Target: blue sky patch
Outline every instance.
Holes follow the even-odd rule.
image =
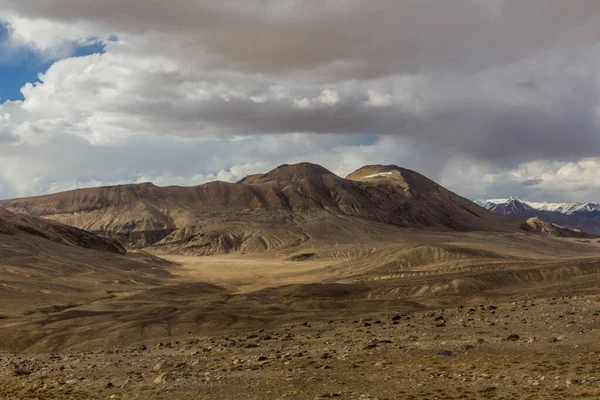
[[[27,82],[37,82],[39,73],[44,73],[57,59],[48,59],[30,47],[24,46],[17,47],[13,46],[9,43],[11,32],[11,26],[0,21],[0,103],[10,100],[23,100],[23,96],[20,90]],[[97,40],[88,40],[86,44],[73,43],[73,48],[72,57],[79,57],[99,53],[104,53],[105,47],[103,43]]]

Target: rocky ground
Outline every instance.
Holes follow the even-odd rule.
[[[352,319],[302,323],[214,337],[185,337],[151,341],[127,347],[118,347],[89,352],[67,352],[59,354],[0,354],[0,399],[324,399],[329,398],[352,399],[600,399],[600,296],[575,296],[491,304],[465,304],[452,309],[381,315]]]

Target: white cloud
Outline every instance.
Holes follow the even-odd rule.
[[[319,96],[318,97],[318,101],[322,104],[331,106],[336,104],[340,102],[340,98],[338,94],[335,90],[331,90],[327,89],[328,90],[323,90]]]
[[[0,0],[0,14],[13,25],[13,45],[27,46],[48,57],[69,57],[74,43],[103,39],[107,53],[58,61],[34,83],[23,86],[24,102],[0,102],[0,197],[35,194],[79,186],[151,180],[158,184],[196,184],[211,179],[236,180],[245,174],[296,161],[316,161],[343,175],[366,163],[393,163],[419,170],[464,195],[523,195],[558,196],[571,189],[573,198],[600,197],[600,185],[593,173],[600,150],[599,110],[600,106],[600,47],[594,42],[597,30],[594,24],[599,8],[589,3],[586,10],[577,6],[554,27],[548,21],[561,2],[532,3],[507,2],[488,11],[489,2],[479,1],[480,11],[468,0],[431,7],[432,2],[383,1],[370,4],[356,0],[295,2],[289,1],[220,2],[173,0],[166,14],[162,5],[140,1],[107,0],[102,7],[91,1]],[[119,41],[106,40],[115,33]],[[503,29],[512,22],[510,33]]]
[[[388,106],[392,104],[393,99],[391,95],[384,93],[380,93],[374,90],[370,89],[367,92],[368,98],[365,103],[370,106],[375,107]]]
[[[295,106],[299,108],[310,108],[326,106],[334,106],[340,102],[340,97],[336,90],[324,89],[319,95],[312,98],[298,98],[293,101]]]

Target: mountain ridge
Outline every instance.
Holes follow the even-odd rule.
[[[177,186],[161,187],[149,183],[84,189],[36,197],[1,201],[0,205],[12,211],[48,218],[118,240],[130,249],[151,247],[175,253],[204,255],[237,251],[265,251],[299,245],[310,240],[331,239],[322,234],[327,232],[353,240],[359,226],[361,231],[376,231],[373,224],[402,228],[467,231],[519,231],[518,223],[496,216],[468,200],[446,189],[417,172],[391,165],[366,165],[343,178],[314,163],[283,164],[264,174],[251,175],[235,183],[217,181],[190,187]]]
[[[583,231],[595,235],[600,235],[600,204],[591,202],[568,202],[564,203],[542,202],[527,201],[517,197],[510,197],[502,199],[477,199],[474,202],[494,213],[501,216],[509,217],[518,219],[522,221],[526,221],[530,218],[538,217],[550,223],[566,228]]]

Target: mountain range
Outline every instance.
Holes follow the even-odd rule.
[[[385,237],[386,231],[407,228],[439,230],[516,232],[520,230],[519,223],[496,215],[441,186],[417,172],[391,165],[373,165],[363,167],[343,178],[316,164],[301,163],[293,165],[283,165],[267,173],[248,176],[237,183],[214,182],[192,187],[159,187],[150,183],[83,189],[37,197],[0,201],[0,206],[10,211],[53,220],[117,240],[129,249],[151,248],[177,254],[204,255],[234,252],[258,252],[294,247],[309,241],[357,242],[357,238]]]
[[[528,201],[517,197],[510,197],[501,199],[479,199],[474,202],[496,214],[501,216],[510,217],[525,221],[531,218],[538,217],[543,220],[560,226],[566,228],[579,230],[593,234],[600,235],[600,203],[569,202],[561,203]]]

